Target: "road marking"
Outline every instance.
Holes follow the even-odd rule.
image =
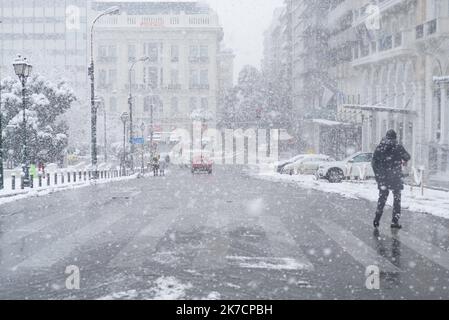
[[[393,235],[393,238],[397,240],[416,252],[449,271],[449,253],[446,251],[441,249],[434,245],[421,240],[413,236],[406,232],[402,231],[396,235]]]
[[[419,239],[412,235],[408,232],[401,230],[396,233],[392,233],[392,238],[393,238],[406,246],[417,253],[438,265],[439,265],[449,271],[449,253],[446,251],[428,242]],[[356,216],[356,219],[367,225],[369,225],[366,221]],[[386,227],[382,227],[382,231],[387,232],[387,233],[392,231]],[[446,233],[448,230],[441,226],[437,226],[442,228]]]
[[[50,267],[63,258],[67,256],[74,250],[90,240],[96,235],[105,231],[112,225],[128,215],[126,213],[111,213],[113,214],[103,216],[95,220],[86,226],[78,230],[66,237],[57,241],[46,247],[17,265],[12,269],[21,268],[37,268]]]
[[[272,254],[274,258],[291,257],[300,264],[306,266],[303,268],[311,271],[315,269],[313,265],[299,247],[293,237],[279,217],[267,214],[258,218],[258,223],[265,231]]]
[[[402,271],[399,268],[395,266],[388,260],[380,255],[373,249],[356,237],[350,232],[344,229],[338,225],[328,220],[323,220],[313,219],[314,223],[330,237],[342,247],[344,251],[351,255],[354,259],[365,267],[374,266],[372,265],[378,266],[381,272],[394,273],[398,273]]]
[[[257,269],[282,270],[307,270],[311,271],[311,263],[304,263],[293,258],[266,257],[253,257],[231,256],[226,257],[230,262],[232,264],[237,264],[240,268]]]
[[[174,222],[174,220],[181,210],[173,210],[172,213],[166,212],[156,217],[141,231],[109,262],[108,267],[123,267],[121,268],[133,267],[137,268],[141,266],[150,255],[154,253],[156,246],[160,240],[166,233]]]
[[[63,220],[74,216],[75,213],[67,215],[60,215],[59,213],[55,213],[50,215],[13,230],[6,232],[1,238],[2,243],[9,245],[19,241],[24,238],[47,227],[54,225]]]

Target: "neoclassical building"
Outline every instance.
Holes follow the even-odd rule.
[[[120,116],[122,112],[128,112],[128,96],[131,88],[133,99],[133,117],[136,135],[141,135],[140,125],[144,125],[144,135],[148,137],[152,122],[154,131],[162,133],[165,140],[175,128],[191,128],[191,114],[196,110],[205,110],[212,116],[211,127],[216,120],[218,99],[221,85],[225,86],[232,81],[233,73],[229,70],[222,70],[222,64],[232,68],[233,53],[221,51],[221,42],[223,38],[223,32],[216,13],[207,5],[195,2],[172,2],[166,3],[135,1],[133,2],[120,2],[121,14],[100,19],[96,27],[94,53],[96,64],[96,83],[98,95],[104,100],[110,129],[109,141],[114,142],[122,141],[122,134]],[[113,1],[99,1],[93,3],[93,8],[97,13],[117,3]],[[144,62],[137,62],[130,74],[131,65],[143,57],[149,58]]]
[[[432,173],[449,172],[449,113],[448,94],[449,56],[449,2],[437,0],[385,0],[376,2],[368,1],[341,1],[334,9],[337,13],[344,12],[345,6],[352,14],[352,22],[350,28],[344,31],[345,41],[352,43],[352,55],[350,61],[344,61],[332,70],[337,81],[341,95],[338,102],[338,114],[339,120],[356,124],[362,127],[362,146],[365,151],[372,151],[388,129],[395,129],[398,133],[401,141],[413,155],[412,165],[423,166]],[[378,16],[378,25],[372,21],[373,16]]]

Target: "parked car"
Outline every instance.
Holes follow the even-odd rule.
[[[318,179],[326,179],[332,183],[339,183],[343,180],[352,177],[357,178],[373,178],[374,174],[371,163],[373,157],[372,153],[359,152],[341,161],[328,162],[320,164],[318,169],[316,175]]]
[[[293,174],[315,174],[321,162],[328,162],[336,160],[326,155],[316,154],[304,155],[301,159],[300,159],[290,164],[286,165],[283,169],[285,173],[292,175]]]
[[[296,155],[296,156],[287,160],[279,161],[276,165],[276,172],[280,173],[284,173],[283,172],[284,167],[297,161],[301,159],[307,155],[303,154],[299,154],[301,155]]]

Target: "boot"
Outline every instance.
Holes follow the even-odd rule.
[[[380,224],[380,222],[382,215],[376,214],[373,224],[374,228],[377,229],[379,228]]]

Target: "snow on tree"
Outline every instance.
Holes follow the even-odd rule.
[[[54,83],[39,75],[35,75],[29,78],[26,87],[26,132],[29,162],[37,162],[41,161],[45,163],[62,161],[63,150],[67,147],[68,139],[68,125],[61,117],[65,112],[69,110],[76,99],[75,95],[71,88],[67,86],[65,82]],[[22,93],[22,88],[20,82],[12,78],[6,78],[1,82],[2,98],[2,113],[4,117],[4,146],[5,150],[12,150],[13,161],[17,164],[21,163],[22,159],[23,116]]]

